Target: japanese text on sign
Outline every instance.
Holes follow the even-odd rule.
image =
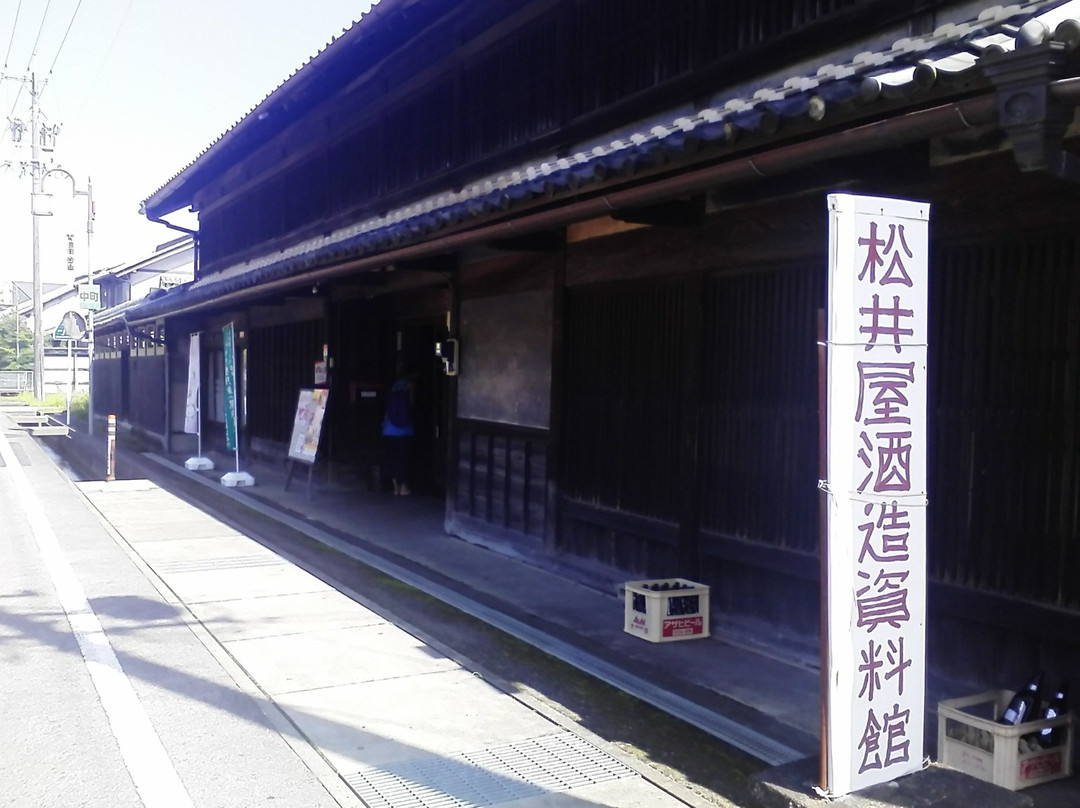
[[[830,224],[828,418],[828,629],[829,633],[828,790],[842,795],[919,769],[922,760],[925,651],[926,356],[929,205],[909,201],[838,194],[829,196]]]

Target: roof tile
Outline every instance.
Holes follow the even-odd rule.
[[[896,98],[923,88],[927,72],[913,69],[936,53],[932,66],[941,66],[963,54],[956,73],[966,70],[976,59],[970,53],[972,35],[1003,37],[1011,42],[1016,26],[1002,24],[1023,13],[1029,17],[1060,4],[1059,0],[1031,0],[1025,5],[996,6],[983,12],[976,21],[940,26],[932,38],[901,38],[887,52],[861,52],[848,63],[822,65],[815,74],[790,76],[777,87],[756,89],[751,98],[733,97],[688,117],[683,110],[664,124],[645,124],[643,130],[625,134],[568,157],[551,158],[503,170],[457,191],[445,191],[382,215],[375,216],[342,229],[233,266],[132,309],[125,315],[131,320],[148,319],[190,304],[198,305],[222,294],[280,279],[307,268],[329,264],[344,256],[371,255],[389,246],[414,241],[431,231],[468,218],[486,215],[538,197],[569,192],[614,174],[625,175],[658,165],[702,141],[730,144],[738,129],[759,129],[769,135],[779,124],[779,116],[807,116],[811,119],[822,103],[857,103],[861,84],[872,79],[878,90],[863,97],[866,104],[880,97]]]

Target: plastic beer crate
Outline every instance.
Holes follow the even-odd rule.
[[[997,722],[1013,695],[1011,691],[995,690],[967,697],[943,701],[938,704],[938,757],[941,764],[1014,791],[1053,780],[1069,777],[1072,770],[1073,736],[1072,715],[1068,713],[1053,719],[1029,721],[1018,725],[1005,725]],[[1061,728],[1059,744],[1045,748],[1034,741],[1044,728]]]
[[[668,642],[709,636],[709,586],[680,578],[669,578],[627,582],[625,586],[624,631],[652,642]]]

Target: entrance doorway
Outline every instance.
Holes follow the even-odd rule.
[[[394,326],[394,355],[391,367],[413,375],[415,388],[414,408],[413,485],[417,493],[444,497],[446,481],[447,443],[447,382],[441,361],[434,354],[434,344],[445,336],[445,328],[440,322],[399,323]],[[393,384],[392,377],[387,384]]]

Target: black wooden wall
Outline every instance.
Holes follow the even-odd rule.
[[[455,456],[457,465],[454,475],[454,512],[451,518],[451,525],[461,525],[464,519],[470,522],[468,529],[539,539],[544,538],[547,527],[548,440],[546,430],[458,418],[456,422],[457,440]]]
[[[824,305],[825,281],[820,264],[778,271],[712,276],[707,287],[701,382],[701,439],[699,448],[701,527],[707,534],[756,541],[802,551],[814,551],[818,545],[817,524],[818,426],[816,336],[817,310]]]
[[[166,378],[166,356],[162,353],[145,356],[138,355],[131,357],[130,374],[130,397],[128,419],[131,424],[155,434],[164,434],[166,426],[165,414]]]
[[[159,323],[152,323],[131,332],[123,330],[99,334],[95,347],[93,379],[94,414],[100,418],[114,413],[121,421],[152,434],[164,435],[166,431],[166,372],[167,360],[164,344],[164,326]]]
[[[107,357],[96,356],[94,360],[93,374],[93,386],[94,412],[96,416],[106,416],[110,414],[123,415],[123,407],[122,378],[121,369],[122,361],[118,353]]]
[[[563,547],[640,573],[696,575],[700,558],[717,552],[713,545],[721,536],[810,551],[816,548],[817,410],[815,313],[822,304],[823,278],[821,272],[795,269],[577,288],[568,291],[564,467],[561,485],[566,500]],[[694,524],[693,536],[679,528]]]
[[[648,576],[683,574],[727,581],[718,605],[776,618],[778,605],[762,595],[780,572],[813,603],[818,547],[818,434],[816,316],[825,303],[824,267],[820,261],[780,269],[706,274],[699,302],[697,281],[684,279],[602,284],[567,290],[562,549]],[[1072,234],[1062,234],[937,248],[931,266],[929,563],[932,580],[1054,607],[1080,609],[1080,251]],[[700,351],[685,343],[694,337],[694,309],[701,305]],[[695,390],[689,425],[680,395]],[[810,614],[803,628],[813,630],[817,615]],[[685,486],[696,486],[697,496],[688,498]]]
[[[1073,234],[1058,234],[1010,242],[990,243],[939,251],[933,268],[931,302],[930,569],[939,580],[1067,608],[1080,608],[1080,405],[1080,256]]]
[[[286,445],[290,439],[299,390],[314,387],[314,362],[322,357],[322,347],[326,340],[326,325],[322,319],[250,329],[248,335],[248,374],[247,425],[250,436]]]
[[[682,422],[681,393],[683,332],[690,303],[688,286],[682,281],[670,281],[570,290],[567,298],[565,453],[563,492],[568,499],[606,509],[621,510],[671,523],[679,520],[679,465]]]

